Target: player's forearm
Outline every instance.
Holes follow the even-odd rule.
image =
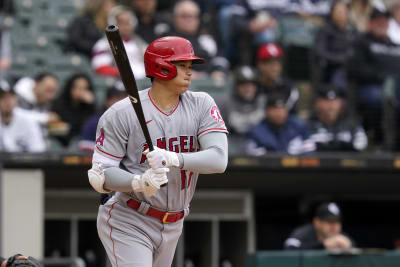
[[[127,192],[131,192],[133,191],[132,186],[132,181],[135,174],[129,172],[122,169],[118,167],[110,167],[104,170],[105,179],[104,186],[106,190],[112,191]]]
[[[228,159],[228,147],[227,136],[225,133],[217,132],[211,132],[200,137],[199,141],[201,146],[203,150],[199,152],[182,154],[183,164],[183,168],[181,169],[197,172],[204,174],[217,173],[223,173],[227,167]]]

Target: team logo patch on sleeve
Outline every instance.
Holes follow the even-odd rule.
[[[105,134],[104,135],[104,130],[102,127],[100,130],[100,134],[98,138],[96,140],[96,145],[98,145],[102,147],[103,147],[104,140]]]
[[[213,106],[211,110],[211,115],[214,120],[221,124],[224,124],[224,122],[221,115],[219,110],[217,106]]]

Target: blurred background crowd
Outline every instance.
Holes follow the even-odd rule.
[[[135,77],[141,90],[152,85],[145,75],[143,57],[147,45],[155,39],[167,35],[181,36],[191,41],[197,55],[206,59],[206,64],[193,66],[191,90],[205,91],[214,96],[230,132],[230,152],[259,156],[273,152],[296,154],[312,153],[316,151],[372,151],[376,153],[400,150],[399,112],[400,87],[400,0],[170,0],[166,1],[148,0],[0,0],[0,150],[10,152],[77,151],[92,151],[97,121],[104,110],[126,96],[104,34],[105,27],[110,24],[118,24]]]

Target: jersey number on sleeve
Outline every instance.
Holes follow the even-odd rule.
[[[182,170],[181,171],[181,190],[184,190],[186,186],[187,172],[188,171]],[[188,188],[190,185],[191,181],[193,173],[193,172],[190,171],[189,174],[187,186]]]

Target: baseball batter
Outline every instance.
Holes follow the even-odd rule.
[[[193,48],[188,40],[178,37],[164,37],[151,42],[144,55],[146,76],[152,78],[152,87],[139,92],[146,120],[155,150],[149,152],[136,115],[128,98],[117,102],[104,113],[98,124],[96,146],[93,157],[93,167],[88,171],[89,181],[95,190],[101,193],[116,192],[112,198],[99,207],[97,225],[99,236],[104,246],[110,261],[114,267],[160,267],[171,266],[176,246],[182,231],[183,219],[188,215],[190,203],[194,193],[199,174],[218,173],[224,172],[227,165],[227,129],[214,101],[207,93],[187,91],[191,81],[191,64],[203,63],[203,59],[194,55]]]

